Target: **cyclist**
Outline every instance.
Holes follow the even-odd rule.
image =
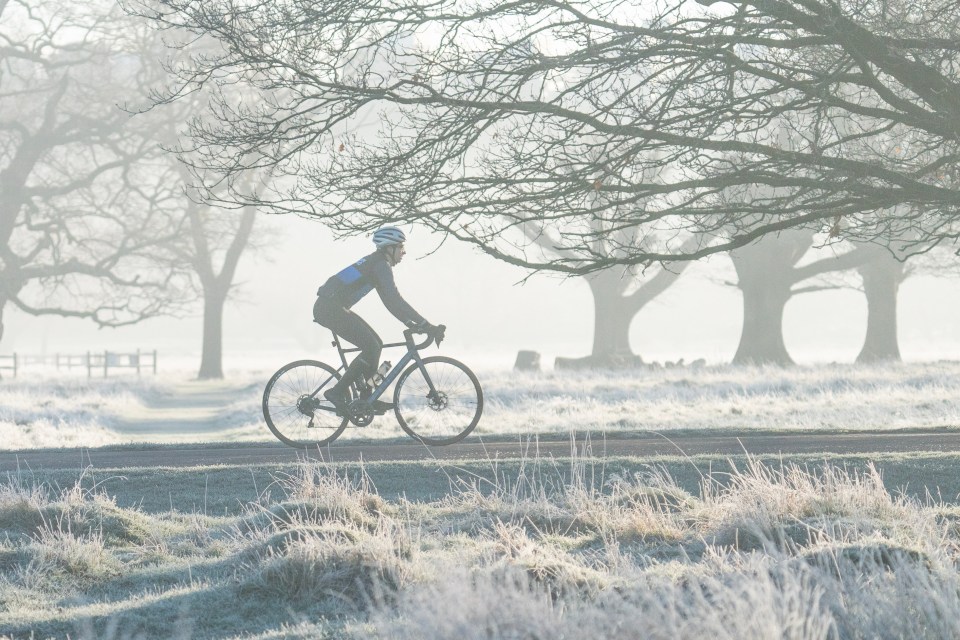
[[[328,279],[318,290],[313,312],[315,322],[328,328],[360,349],[360,353],[351,363],[335,386],[324,393],[325,398],[334,404],[338,414],[343,415],[350,400],[349,389],[352,383],[370,379],[377,370],[383,344],[381,339],[368,323],[349,309],[372,290],[376,289],[385,307],[399,320],[409,327],[427,333],[434,333],[438,328],[428,322],[407,303],[399,293],[394,280],[393,267],[401,262],[405,253],[405,234],[397,227],[382,227],[373,234],[372,240],[376,247],[374,252],[340,271]]]

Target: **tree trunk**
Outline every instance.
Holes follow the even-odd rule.
[[[212,284],[209,288],[204,287],[204,306],[202,356],[198,379],[223,379],[222,356],[223,332],[223,319],[227,290]]]
[[[904,264],[892,256],[884,254],[858,268],[862,277],[868,308],[867,329],[863,347],[857,358],[858,363],[885,361],[897,362],[901,360],[897,332],[897,298],[899,285],[904,278]]]
[[[222,330],[224,306],[233,281],[239,259],[249,240],[253,227],[256,209],[250,206],[244,208],[237,228],[226,251],[219,274],[215,270],[208,240],[199,206],[190,206],[188,212],[196,255],[193,262],[204,291],[204,321],[201,364],[197,379],[223,378],[222,357],[223,332]]]
[[[795,265],[812,244],[813,234],[805,231],[793,231],[766,238],[731,253],[743,298],[743,321],[740,342],[733,360],[733,364],[763,364],[790,365],[794,363],[786,348],[783,335],[783,317],[785,305],[793,294],[791,289],[797,278]]]
[[[594,325],[593,344],[591,355],[579,358],[558,357],[555,361],[555,368],[566,369],[599,368],[603,369],[630,368],[642,365],[642,359],[634,354],[630,346],[629,333],[630,326],[639,309],[632,302],[630,298],[623,295],[630,281],[626,279],[616,270],[608,270],[587,276],[594,302]]]
[[[628,294],[630,288],[638,276],[626,273],[621,269],[606,269],[587,276],[594,302],[594,333],[592,354],[584,358],[557,358],[554,365],[558,368],[629,368],[643,365],[642,358],[634,354],[630,345],[629,333],[633,319],[646,305],[674,283],[690,262],[663,266],[658,273]]]
[[[783,314],[786,303],[791,296],[789,282],[779,283],[756,281],[752,283],[740,283],[743,299],[743,319],[742,332],[739,345],[733,360],[733,364],[763,364],[790,365],[794,363],[786,349],[783,334]]]
[[[598,360],[620,357],[633,358],[634,355],[630,346],[629,331],[635,312],[631,312],[622,293],[626,285],[613,273],[602,273],[589,280],[594,300],[594,333],[591,357]]]

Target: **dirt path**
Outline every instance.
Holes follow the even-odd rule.
[[[143,408],[134,408],[114,416],[112,427],[121,434],[146,438],[168,438],[172,436],[207,434],[224,430],[224,417],[232,405],[248,393],[258,397],[263,390],[256,384],[239,385],[221,381],[184,381],[169,385],[162,390],[146,395],[143,400]]]

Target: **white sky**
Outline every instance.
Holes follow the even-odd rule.
[[[467,247],[449,241],[433,256],[422,257],[437,245],[438,238],[421,229],[409,229],[408,255],[395,272],[401,294],[431,322],[449,325],[443,352],[482,366],[511,367],[518,349],[539,350],[544,368],[551,368],[555,355],[580,356],[590,354],[594,307],[585,281],[540,275],[519,286],[525,271],[498,262]],[[269,370],[296,357],[330,358],[329,332],[312,322],[311,312],[317,286],[334,272],[371,251],[372,245],[367,237],[335,241],[319,223],[292,217],[270,219],[282,230],[269,254],[246,254],[241,261],[239,279],[243,284],[236,299],[228,304],[225,319],[225,368],[245,366],[252,360]],[[716,282],[733,278],[728,258],[718,256],[688,269],[676,284],[635,318],[631,333],[633,350],[649,361],[705,358],[713,364],[731,360],[740,335],[741,306],[739,290]],[[201,339],[201,317],[151,320],[134,327],[98,330],[92,323],[51,317],[35,319],[8,308],[5,334],[0,353],[78,353],[104,350],[159,349],[161,366],[176,359],[189,369],[197,367]],[[788,304],[785,321],[786,344],[799,363],[852,361],[859,351],[865,330],[866,306],[862,294],[853,289],[800,295]],[[960,323],[956,322],[960,281],[917,277],[907,280],[901,289],[899,322],[902,354],[908,360],[960,359]],[[384,309],[373,292],[354,308],[389,342],[399,340],[402,327]]]

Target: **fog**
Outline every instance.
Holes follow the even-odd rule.
[[[519,349],[538,350],[544,370],[552,368],[554,356],[583,356],[590,353],[593,327],[593,301],[584,279],[533,273],[500,262],[473,249],[422,229],[408,228],[408,255],[394,272],[402,295],[431,322],[448,324],[448,339],[442,350],[488,368],[510,368]],[[225,311],[224,365],[227,370],[254,365],[268,369],[294,357],[330,357],[329,331],[313,323],[311,313],[317,286],[333,273],[374,248],[367,237],[336,239],[318,222],[291,216],[275,216],[259,220],[260,230],[271,229],[275,241],[264,251],[246,253],[241,259],[235,292]],[[638,314],[631,327],[632,348],[648,362],[706,359],[710,363],[730,362],[738,344],[742,315],[740,290],[723,283],[736,280],[728,257],[716,256],[692,265],[678,281]],[[185,318],[155,318],[131,327],[97,329],[93,322],[49,316],[37,318],[10,309],[4,353],[44,354],[129,349],[158,350],[160,367],[195,368],[199,362],[202,328],[199,305],[196,314]],[[847,288],[799,295],[788,302],[784,322],[787,347],[798,364],[854,361],[865,334],[866,304],[856,274],[846,275]],[[917,275],[904,281],[898,299],[900,344],[904,360],[960,359],[960,325],[956,322],[960,280]],[[397,340],[402,326],[387,313],[374,292],[354,307],[388,342]]]
[[[591,71],[593,79],[582,86],[591,99],[566,105],[563,91],[557,92],[562,77],[579,77],[585,70],[558,72],[541,99],[575,109],[594,104],[593,91],[604,98],[595,104],[631,104],[629,118],[638,128],[581,130],[580,116],[555,126],[540,127],[556,112],[554,104],[530,120],[537,125],[525,129],[498,110],[481,117],[474,125],[489,117],[500,124],[476,141],[461,138],[459,116],[435,121],[404,120],[405,96],[398,103],[367,104],[364,92],[350,84],[371,65],[385,78],[394,72],[404,78],[417,61],[433,65],[426,49],[412,46],[414,30],[391,40],[398,58],[383,57],[376,47],[346,54],[346,80],[336,82],[336,91],[325,85],[312,88],[342,106],[362,97],[351,117],[341,121],[339,109],[312,109],[311,116],[298,124],[297,135],[314,140],[296,163],[277,162],[270,170],[277,189],[286,179],[292,186],[282,205],[300,211],[313,207],[324,215],[340,213],[341,224],[351,216],[324,208],[343,197],[361,212],[367,225],[426,215],[437,224],[461,230],[459,219],[484,211],[481,238],[518,261],[538,240],[549,239],[548,262],[568,268],[600,267],[613,257],[642,261],[644,256],[674,255],[691,251],[662,240],[691,235],[701,249],[719,252],[685,270],[677,282],[638,312],[631,325],[631,349],[649,362],[705,361],[719,364],[733,360],[740,337],[743,313],[740,291],[729,283],[737,279],[728,256],[719,251],[736,248],[736,238],[757,237],[759,231],[781,231],[799,223],[791,217],[806,206],[807,176],[824,176],[821,153],[826,143],[838,156],[859,165],[844,168],[835,184],[846,185],[849,175],[861,175],[856,192],[876,184],[868,179],[880,160],[901,177],[891,184],[907,184],[923,174],[910,164],[927,152],[907,152],[904,141],[923,139],[912,114],[875,115],[876,122],[863,120],[861,111],[841,109],[829,117],[835,122],[834,141],[806,139],[808,120],[819,94],[805,97],[792,121],[773,107],[770,114],[744,114],[738,102],[718,106],[715,113],[697,108],[679,131],[714,131],[715,118],[727,118],[727,126],[754,144],[763,143],[756,158],[741,158],[732,163],[750,179],[735,174],[731,185],[748,188],[749,197],[739,205],[741,213],[724,223],[725,202],[703,203],[706,209],[678,207],[684,214],[677,218],[667,193],[683,193],[687,180],[671,174],[684,164],[669,165],[660,155],[676,144],[673,138],[658,140],[661,121],[646,108],[640,96],[661,94],[657,73],[644,77],[654,66],[645,58],[650,48],[635,43],[622,50],[616,37],[609,42],[616,59],[637,55],[621,79],[642,89],[617,97],[615,86],[604,81],[610,71],[604,61]],[[173,156],[162,154],[156,144],[186,133],[178,128],[187,116],[207,113],[217,103],[211,93],[195,104],[186,99],[159,109],[130,120],[127,112],[116,108],[124,96],[145,96],[170,79],[169,72],[142,56],[130,17],[117,15],[117,32],[132,36],[88,59],[59,51],[64,33],[81,33],[87,18],[97,22],[97,6],[75,5],[77,16],[65,11],[65,32],[49,28],[43,20],[33,19],[27,3],[3,4],[10,42],[26,51],[49,51],[57,66],[29,55],[5,54],[4,106],[6,156],[11,163],[22,161],[18,152],[26,149],[45,161],[36,167],[26,165],[20,190],[5,186],[3,203],[14,203],[8,217],[18,228],[6,249],[24,261],[23,266],[5,259],[2,274],[11,292],[4,291],[6,329],[0,353],[16,352],[27,355],[113,350],[159,350],[161,368],[198,368],[202,337],[201,302],[194,303],[194,313],[178,317],[159,317],[120,329],[97,329],[93,321],[52,316],[33,317],[16,310],[14,306],[64,310],[75,315],[96,316],[100,297],[123,295],[131,304],[105,307],[101,323],[124,322],[154,310],[140,295],[160,283],[165,291],[175,291],[188,279],[206,284],[208,300],[220,300],[221,291],[229,289],[232,297],[224,312],[224,362],[227,372],[255,365],[270,369],[291,358],[314,357],[330,359],[329,332],[313,323],[311,311],[317,286],[333,273],[373,250],[367,237],[336,239],[315,219],[261,214],[259,251],[244,250],[236,278],[211,286],[210,253],[223,258],[231,224],[208,210],[188,224],[195,234],[192,245],[186,233],[175,242],[161,240],[167,232],[183,229],[189,207],[183,196],[184,178]],[[459,354],[480,366],[509,369],[519,349],[538,351],[545,369],[552,367],[556,356],[581,357],[591,353],[594,327],[594,300],[584,279],[534,273],[499,262],[475,250],[408,224],[408,256],[395,274],[401,291],[411,304],[434,323],[448,325],[446,352]],[[884,187],[848,210],[844,186],[817,196],[817,221],[804,223],[853,242],[880,237],[918,245],[922,249],[953,236],[948,223],[956,208],[951,186],[945,189],[940,183],[951,178],[945,174],[929,177],[940,186],[930,191],[930,184],[890,191]],[[794,296],[787,304],[783,322],[788,358],[778,342],[758,357],[738,355],[737,361],[784,362],[791,358],[798,363],[852,362],[860,351],[866,330],[866,302],[854,271],[831,277],[844,283],[841,288]],[[900,352],[905,360],[960,359],[960,327],[956,322],[960,289],[960,278],[948,279],[917,275],[904,281],[897,297]],[[432,144],[459,149],[452,153],[468,168],[466,178],[450,168],[451,187],[439,196],[433,194],[418,202],[431,184],[416,182],[405,183],[401,194],[375,188],[386,181],[379,167],[393,167],[401,183],[403,164],[368,162],[363,153],[388,161],[393,153],[387,133],[393,131],[400,141],[423,122]],[[104,143],[92,127],[78,140],[22,133],[44,129],[35,117],[43,110],[66,121],[117,121],[107,129],[115,149],[132,147],[115,158],[98,148]],[[517,71],[530,63],[531,78],[539,73],[537,65],[524,57],[477,56],[468,46],[460,63],[469,76],[482,58],[479,77],[503,77],[505,82],[525,76]],[[398,340],[401,327],[371,294],[355,310],[369,320],[387,342]],[[580,46],[561,21],[536,38],[538,46],[561,59]],[[214,118],[213,139],[200,144],[198,157],[207,144],[239,154],[251,141],[235,139],[236,122]],[[919,204],[935,222],[940,214],[947,218],[925,230],[916,226],[910,212],[914,193],[927,193]],[[611,168],[606,153],[620,148],[631,149],[615,183],[605,177]],[[928,147],[947,154],[929,166],[952,161],[952,127],[946,126],[946,136],[936,130],[923,133],[942,137],[941,144]],[[783,191],[766,189],[771,170],[782,176],[800,176],[798,183]],[[710,192],[715,168],[708,163],[699,169],[688,167],[694,180],[707,180],[697,188]],[[536,177],[538,187],[517,200],[511,191],[517,178]],[[581,115],[590,120],[609,116],[614,123],[624,116],[594,105]],[[493,180],[479,201],[471,181],[482,175],[510,178]],[[784,144],[795,150],[797,166],[786,172],[781,165]],[[750,267],[757,280],[777,284],[761,260]],[[323,68],[326,59],[311,59],[308,50],[298,50],[304,69]],[[279,142],[270,137],[274,127],[265,127],[250,149]],[[779,293],[744,285],[760,301],[774,300]],[[300,159],[318,162],[327,172],[298,171]],[[687,136],[693,157],[712,158],[697,151],[701,142],[698,134]],[[416,176],[444,175],[449,167],[417,168]],[[640,207],[632,195],[653,186],[662,197],[644,196]],[[775,212],[773,226],[756,226],[756,215]],[[486,166],[484,162],[496,157],[516,159],[517,165]],[[242,189],[230,195],[255,207],[271,201],[241,196]],[[698,55],[714,56],[710,47],[702,52],[689,51],[691,68],[699,68]],[[748,317],[779,318],[780,308],[756,311]],[[260,94],[255,91],[246,98],[243,93],[217,95],[228,103],[233,99],[251,100]],[[296,80],[308,94],[315,74],[305,73]],[[906,96],[904,104],[913,104],[909,88],[897,86],[888,91]],[[599,228],[602,249],[584,249]],[[477,100],[472,106],[474,115],[487,113],[487,100]],[[528,245],[518,246],[510,233],[528,233]],[[866,93],[861,107],[889,95]],[[164,298],[148,298],[167,310],[177,306]],[[75,293],[80,307],[57,306]],[[142,156],[130,151],[141,142],[152,151]],[[766,326],[751,335],[765,337],[778,332]],[[579,195],[568,199],[569,184],[581,184]],[[73,93],[58,93],[60,74]],[[219,377],[219,356],[208,358],[216,361],[208,376]],[[873,211],[873,215],[843,216],[845,211]],[[285,104],[282,100],[273,116],[283,120]],[[743,194],[734,189],[724,195],[736,202]],[[541,167],[538,158],[548,151],[555,154]],[[513,24],[509,8],[503,9],[505,24]],[[781,89],[787,95],[799,89],[790,83]],[[527,95],[530,87],[519,85],[515,95]],[[728,79],[722,74],[713,79],[725,88]],[[622,341],[606,353],[623,353]],[[109,169],[112,161],[125,168],[122,173]],[[859,128],[874,140],[865,146]],[[216,153],[205,158],[216,164],[223,158]],[[767,132],[756,141],[751,135],[756,129]],[[50,180],[65,171],[63,185]],[[234,61],[238,74],[244,67],[244,59]],[[144,71],[143,79],[130,73],[137,67]],[[484,20],[475,26],[478,33],[485,33]],[[945,200],[930,202],[928,191]],[[496,67],[500,59],[510,61],[506,68]],[[796,264],[778,266],[787,274]],[[628,22],[638,17],[632,14],[618,17]],[[422,156],[448,158],[447,152]],[[228,183],[240,175],[220,176]],[[743,122],[756,116],[760,125]],[[188,268],[203,263],[207,271]],[[820,69],[815,65],[809,70],[815,77]],[[758,57],[757,66],[772,62]],[[933,110],[930,117],[940,118],[941,111]],[[538,227],[549,219],[551,229]],[[21,289],[31,295],[18,299]],[[495,53],[497,38],[489,40]],[[751,73],[749,64],[738,72]],[[892,309],[893,295],[885,299]],[[649,225],[648,212],[657,223]],[[428,32],[439,25],[424,25]],[[755,86],[751,78],[743,87]],[[943,263],[956,258],[944,255]],[[413,24],[423,16],[412,15]],[[427,108],[418,118],[433,112]],[[877,202],[886,208],[876,212]],[[50,74],[60,64],[63,70]],[[449,55],[460,55],[455,47]],[[522,19],[514,26],[523,29]],[[56,9],[58,2],[44,9]]]

